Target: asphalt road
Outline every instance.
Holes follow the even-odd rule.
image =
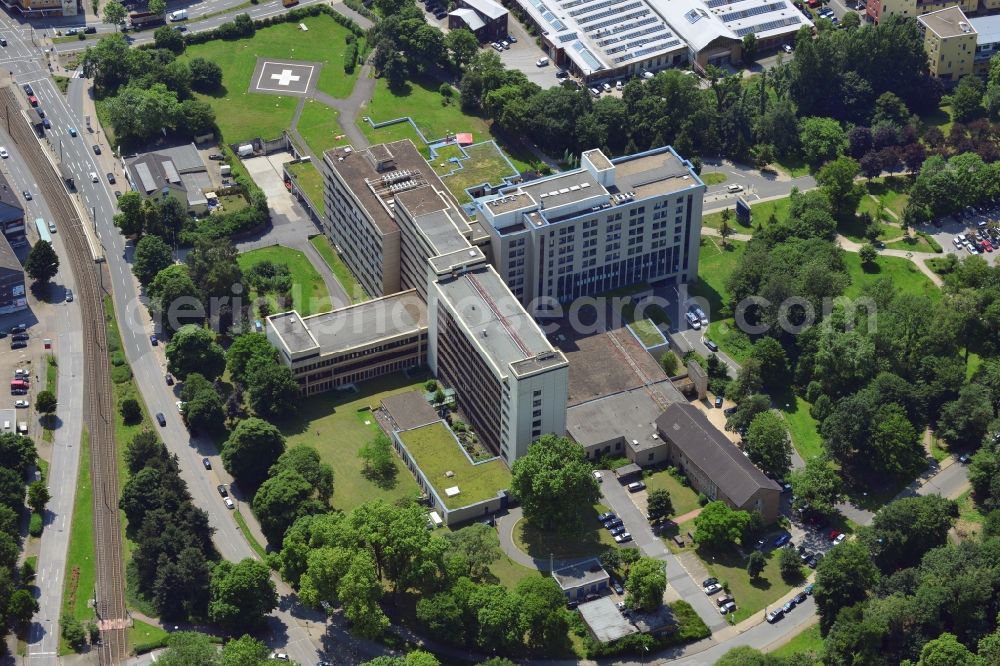
[[[74,416],[83,412],[83,351],[79,334],[82,324],[79,308],[75,303],[53,302],[43,304],[37,303],[31,312],[39,320],[29,328],[29,332],[46,331],[45,335],[51,339],[58,359],[57,393],[59,401],[56,413],[59,425],[55,428],[47,483],[51,497],[45,516],[45,529],[41,537],[34,584],[38,591],[39,612],[30,630],[27,650],[34,664],[47,665],[56,663],[59,639],[58,620],[61,608],[67,549],[80,460],[79,449],[82,432],[82,422]],[[23,202],[26,223],[30,225],[35,218],[53,219],[43,199],[39,196],[36,181],[19,153],[18,146],[1,130],[0,141],[11,157],[2,161],[3,172],[11,186],[18,192],[28,191],[33,194],[32,200]],[[76,288],[71,271],[64,266],[53,281],[50,293],[59,296],[62,288]],[[5,328],[19,321],[32,322],[27,313],[22,312],[5,316],[3,322]],[[52,235],[53,245],[60,257],[67,257],[59,231]],[[39,353],[34,355],[36,364],[44,363]],[[39,339],[33,339],[31,344],[36,347],[42,343]],[[44,365],[40,365],[35,369],[40,373]]]

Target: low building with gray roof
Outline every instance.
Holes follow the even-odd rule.
[[[213,186],[205,165],[194,143],[165,148],[134,156],[125,160],[125,169],[127,178],[133,190],[137,192],[144,198],[158,198],[166,196],[174,196],[188,210],[199,215],[207,211],[208,202],[205,193]]]
[[[609,643],[640,631],[623,614],[610,597],[605,596],[595,600],[581,604],[578,609],[587,628],[596,640],[602,643]]]
[[[552,571],[552,576],[568,600],[582,600],[589,595],[600,594],[608,590],[610,582],[610,576],[603,568],[598,559],[594,558],[573,565]]]

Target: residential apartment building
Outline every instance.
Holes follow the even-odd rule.
[[[562,303],[640,282],[684,282],[696,280],[704,187],[690,163],[678,156],[669,146],[610,160],[598,149],[583,152],[580,168],[501,190],[493,199],[480,201],[476,206],[490,239],[493,263],[516,297],[535,314],[545,310],[552,302]]]
[[[867,18],[876,23],[890,16],[896,15],[915,18],[921,15],[956,6],[966,13],[977,12],[979,0],[890,0],[868,0],[866,8]],[[994,2],[997,0],[987,0],[987,2]]]
[[[466,415],[483,442],[510,465],[526,452],[530,443],[545,433],[564,434],[566,426],[566,407],[568,383],[568,364],[562,353],[553,347],[533,319],[510,292],[500,275],[487,263],[454,271],[432,283],[428,293],[428,363],[435,375],[447,385],[456,389],[459,409]]]
[[[720,431],[708,419],[705,413],[693,405],[686,403],[675,403],[668,406],[656,420],[656,427],[667,448],[667,461],[684,472],[695,490],[706,495],[711,500],[721,500],[734,509],[760,512],[766,525],[774,523],[780,515],[780,499],[781,489],[776,482],[768,478]]]
[[[953,6],[918,16],[917,22],[924,34],[924,46],[928,59],[929,72],[932,76],[947,81],[956,81],[962,77],[973,73],[976,54],[978,36],[976,30],[959,7]]]
[[[426,308],[423,300],[412,290],[304,318],[296,310],[267,316],[265,333],[269,341],[278,349],[280,360],[291,368],[303,395],[311,395],[426,364],[427,337]]]
[[[969,21],[976,33],[976,48],[973,63],[973,73],[984,77],[988,74],[990,62],[993,56],[1000,52],[1000,15],[987,16],[970,18]],[[999,8],[1000,0],[996,0]]]
[[[28,305],[26,295],[24,273],[23,266],[15,254],[6,238],[0,235],[0,314],[7,314],[27,309]]]
[[[12,247],[20,247],[26,245],[24,213],[23,205],[17,193],[10,185],[4,175],[0,173],[0,231]]]

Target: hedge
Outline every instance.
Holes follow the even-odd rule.
[[[352,10],[374,22],[378,22],[380,18],[376,13],[372,11],[361,2],[358,0],[343,0],[343,3]]]
[[[365,31],[352,20],[335,11],[329,5],[310,5],[268,18],[253,20],[252,25],[254,30],[261,28],[288,22],[301,22],[304,18],[325,14],[329,16],[335,21],[349,30],[358,37],[364,36]],[[242,31],[234,21],[229,21],[212,30],[193,33],[184,35],[184,45],[198,44],[217,39],[230,40],[239,39],[253,35]]]
[[[943,253],[943,249],[939,243],[932,236],[926,232],[917,232],[917,235],[923,238],[930,246],[935,253]]]

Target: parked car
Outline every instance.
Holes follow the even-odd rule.
[[[812,595],[814,587],[814,584],[810,583],[803,590],[804,593],[808,595]]]
[[[797,594],[794,598],[795,604],[800,604],[806,601],[808,595],[804,591]]]
[[[607,92],[611,92],[612,88],[610,84],[606,82],[602,84],[602,90],[607,93]]]
[[[604,522],[611,519],[616,518],[616,514],[612,512],[607,512],[599,515],[598,520],[603,523]]]
[[[51,128],[51,124],[50,120],[47,118],[43,120],[43,125],[46,130],[50,130]]]
[[[838,545],[843,542],[846,538],[847,534],[839,534],[833,541],[833,545]]]
[[[701,585],[704,589],[705,588],[713,584],[714,584],[718,583],[718,579],[714,577],[710,577],[702,581]]]
[[[716,600],[717,605],[721,607],[726,604],[734,601],[734,599],[731,595],[727,594],[722,594],[724,595],[719,596]]]
[[[716,396],[715,401],[714,403],[716,408],[721,408],[723,404],[723,397],[721,396]]]
[[[149,339],[152,346],[158,346],[158,339],[156,335],[152,334]]]
[[[768,612],[766,616],[767,622],[773,624],[782,619],[784,615],[784,611],[781,609],[777,609]]]
[[[781,547],[789,543],[791,539],[791,535],[786,532],[776,537],[774,541],[774,547],[776,548]]]
[[[165,376],[165,381],[168,386],[172,386],[174,383],[174,379],[171,373],[166,373]]]
[[[217,153],[213,153],[208,155],[208,159],[210,160],[217,161],[222,161],[225,159],[223,155]]]
[[[602,483],[603,482],[603,478],[600,471],[596,470],[595,469],[592,473],[595,479],[598,483]]]
[[[703,338],[703,342],[706,348],[713,352],[719,352],[719,347],[715,342],[708,338]]]
[[[225,505],[228,509],[232,510],[236,507],[232,499],[228,497],[225,497],[224,500]]]
[[[616,594],[620,595],[624,594],[624,589],[620,582],[615,579],[611,579],[611,585]]]
[[[723,589],[721,585],[716,582],[711,584],[704,587],[703,589],[706,595],[712,596],[711,595],[715,594]]]
[[[29,405],[28,401],[24,400],[16,400],[14,404],[15,408],[27,408],[30,406]]]
[[[65,292],[65,302],[73,302],[74,300],[74,295],[72,290],[70,289],[66,289]]]
[[[970,462],[971,458],[970,454],[966,453],[965,453],[959,456],[959,462],[963,464],[967,464]]]
[[[782,49],[785,53],[790,54],[791,54],[793,50],[791,45],[790,45],[786,43],[782,45]]]
[[[176,401],[176,403],[175,404],[179,413],[183,414],[183,409],[186,403],[183,401]]]
[[[802,549],[804,550],[800,550],[800,560],[804,563],[808,561],[813,558],[814,554],[812,551],[806,550]],[[802,548],[804,547],[799,547]]]
[[[100,155],[102,151],[101,150],[100,146],[96,144],[95,143],[92,147],[95,155]]]
[[[735,602],[730,601],[719,608],[720,615],[726,615],[726,614],[735,612],[737,609]]]
[[[106,175],[107,181],[111,184],[115,184],[116,182],[115,176],[110,172],[109,171]]]
[[[646,487],[645,483],[641,481],[636,482],[628,483],[627,487],[628,491],[633,493],[638,492],[645,489]]]
[[[217,490],[222,497],[226,497],[228,496],[228,492],[225,486],[226,485],[221,484],[217,486]]]
[[[605,522],[604,525],[605,529],[611,530],[615,528],[619,527],[623,525],[623,521],[619,518],[616,517],[612,519]]]
[[[828,539],[831,541],[835,540],[841,533],[839,530],[833,529],[828,533]]]
[[[24,341],[18,341],[12,340],[10,344],[10,349],[21,349],[27,347],[28,342]]]
[[[618,535],[626,532],[628,530],[622,525],[620,526],[614,527],[609,530],[612,536],[618,536]]]
[[[625,542],[631,541],[632,537],[629,532],[624,532],[619,534],[614,537],[616,542],[620,544]]]
[[[507,41],[511,44],[516,44],[518,40],[513,35],[509,35],[506,37],[506,41]]]

